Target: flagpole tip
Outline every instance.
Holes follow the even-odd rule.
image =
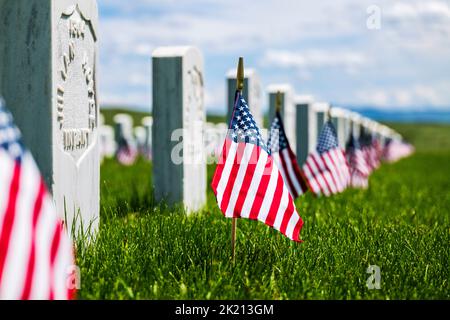
[[[243,57],[239,57],[239,59],[237,71],[237,76],[236,80],[237,84],[237,90],[242,91],[244,87],[244,61]]]

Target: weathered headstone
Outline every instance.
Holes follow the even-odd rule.
[[[159,47],[153,53],[153,181],[155,189],[155,197],[158,201],[164,199],[169,204],[183,203],[188,212],[195,211],[203,207],[206,202],[206,160],[202,135],[205,121],[203,58],[199,50],[193,47]]]
[[[321,102],[317,102],[319,103],[314,103],[314,105],[313,106],[317,115],[317,132],[318,136],[319,136],[325,123],[328,119],[328,112],[331,106],[327,103]],[[316,143],[317,145],[317,140]]]
[[[141,122],[143,127],[145,130],[145,156],[149,159],[153,158],[152,157],[152,136],[153,118],[150,116],[146,117],[144,117]]]
[[[124,114],[120,113],[115,115],[113,119],[114,125],[114,133],[116,144],[120,145],[122,139],[126,141],[131,147],[135,147],[135,141],[133,131],[133,118],[128,114]]]
[[[296,112],[296,152],[297,160],[301,166],[305,162],[309,153],[313,151],[316,147],[317,143],[317,116],[315,111],[313,107],[313,97],[309,96],[299,96],[295,98]]]
[[[332,108],[331,109],[331,113],[332,121],[336,129],[338,140],[339,145],[341,148],[345,148],[348,137],[346,130],[346,110],[338,107],[334,107]]]
[[[145,154],[146,146],[146,132],[145,128],[141,126],[136,126],[133,131],[137,147],[140,154],[143,155]]]
[[[245,70],[244,83],[244,87],[242,93],[244,98],[247,102],[254,119],[260,129],[263,127],[262,98],[262,92],[261,83],[257,72],[253,69],[250,68]],[[236,85],[236,69],[231,69],[227,74],[227,93],[228,91],[227,100],[227,123],[229,123],[232,116],[235,101]]]
[[[96,231],[99,221],[99,183],[98,102],[97,81],[98,41],[98,13],[96,0],[0,0],[0,92],[4,97],[23,135],[24,141],[34,156],[47,184],[51,189],[58,214],[67,220],[69,231],[76,218],[76,232],[82,219],[86,230],[90,226],[92,231]]]
[[[350,116],[351,120],[352,131],[355,138],[358,139],[359,139],[361,131],[361,124],[362,118],[358,113],[354,112],[352,112]]]
[[[275,115],[277,95],[279,91],[281,94],[281,108],[280,112],[282,117],[287,137],[291,145],[294,146],[296,145],[296,111],[294,103],[293,90],[291,86],[287,84],[273,84],[268,87],[267,90],[269,94],[269,127]]]
[[[111,126],[103,125],[99,127],[99,136],[100,150],[100,154],[102,158],[110,158],[114,157],[116,150],[117,145],[114,138],[114,128]]]

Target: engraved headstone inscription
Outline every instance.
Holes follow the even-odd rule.
[[[81,225],[95,232],[99,221],[99,181],[98,106],[97,75],[96,71],[98,55],[98,13],[96,0],[0,0],[0,49],[2,56],[0,63],[1,93],[3,94],[23,134],[25,142],[32,152],[45,179],[52,192],[58,213],[67,220],[69,231],[75,221],[77,229]]]
[[[152,133],[153,151],[153,181],[155,189],[155,199],[164,200],[169,204],[183,203],[188,212],[195,211],[201,208],[206,202],[206,156],[204,151],[203,130],[205,124],[203,59],[199,49],[189,47],[159,47],[153,53],[153,129]]]

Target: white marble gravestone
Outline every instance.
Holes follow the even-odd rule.
[[[267,90],[269,94],[269,128],[274,118],[276,106],[277,92],[281,92],[281,108],[280,112],[282,117],[286,134],[290,144],[293,146],[296,146],[296,111],[294,103],[293,88],[288,84],[273,84],[268,86]]]
[[[70,231],[73,221],[77,221],[75,230],[80,232],[81,218],[85,231],[90,226],[94,233],[99,223],[99,166],[98,119],[99,115],[97,81],[98,49],[98,13],[96,0],[0,0],[0,94],[4,95],[6,102],[23,134],[24,142],[33,154],[47,184],[52,192],[57,211],[61,217],[66,218]]]
[[[146,150],[146,130],[145,128],[141,126],[136,126],[133,131],[137,147],[140,154],[144,155]]]
[[[159,47],[153,53],[153,165],[153,181],[155,189],[155,197],[158,201],[163,199],[169,204],[183,203],[188,212],[196,211],[204,206],[206,202],[206,156],[204,151],[203,132],[205,122],[203,57],[198,49],[194,47]]]
[[[362,116],[355,112],[352,112],[350,116],[351,120],[352,133],[353,133],[354,138],[359,139],[361,131],[361,126]]]
[[[344,149],[345,149],[347,141],[348,141],[348,135],[346,129],[346,122],[347,112],[345,109],[337,107],[333,107],[332,109],[331,107],[331,115],[334,126],[335,125],[339,146]]]
[[[247,101],[248,105],[256,123],[260,129],[263,127],[262,98],[262,91],[260,79],[257,73],[254,69],[249,68],[245,69],[244,82],[244,87],[242,93],[245,100]],[[227,123],[229,124],[231,119],[235,101],[236,85],[236,77],[237,73],[235,68],[227,72],[227,118]]]
[[[124,114],[120,113],[115,115],[113,119],[114,125],[114,129],[115,135],[114,133],[116,143],[119,145],[122,139],[126,140],[130,147],[135,147],[135,141],[133,131],[133,118],[128,114]]]
[[[298,96],[295,98],[296,114],[296,145],[291,145],[292,149],[295,147],[298,164],[302,165],[306,161],[308,154],[315,150],[317,143],[317,116],[313,104],[314,98],[310,96]]]
[[[99,134],[100,152],[102,159],[105,158],[110,158],[114,157],[116,151],[117,145],[114,138],[114,128],[111,126],[105,125],[103,125],[99,127]]]
[[[152,154],[152,134],[153,118],[150,116],[146,117],[144,117],[141,121],[142,125],[145,130],[145,155],[149,158],[151,158]]]
[[[328,119],[328,112],[330,108],[330,104],[323,102],[318,102],[314,103],[313,107],[316,113],[317,125],[317,138],[319,137],[323,127],[325,123]],[[317,146],[317,142],[316,140],[316,144]]]

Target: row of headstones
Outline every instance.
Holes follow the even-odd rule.
[[[203,154],[202,131],[205,123],[203,69],[203,61],[201,53],[195,47],[160,47],[153,52],[153,114],[154,118],[153,139],[154,143],[153,176],[155,184],[155,195],[157,199],[165,199],[170,203],[183,202],[189,211],[196,211],[206,203],[206,166]],[[400,140],[401,136],[390,128],[343,108],[332,107],[327,103],[316,102],[308,97],[295,97],[290,85],[283,84],[268,86],[269,100],[269,120],[274,118],[277,94],[281,93],[281,114],[289,141],[296,151],[299,163],[304,163],[308,154],[316,148],[318,136],[326,120],[330,117],[336,128],[340,146],[344,149],[351,132],[358,139],[361,130],[377,136],[382,141],[388,139]],[[263,121],[261,87],[256,70],[247,70],[245,77],[243,94],[258,125],[262,127]],[[227,74],[228,104],[227,123],[231,119],[233,110],[236,86],[235,70]],[[175,160],[173,151],[181,145],[183,152],[183,161]],[[184,130],[183,139],[179,140],[171,134],[180,127]],[[223,124],[223,133],[226,133],[227,125]],[[218,142],[223,143],[225,136]]]
[[[130,147],[135,149],[143,156],[150,159],[152,154],[152,132],[153,118],[150,116],[142,118],[140,126],[133,127],[133,118],[127,114],[119,114],[115,115],[113,121],[115,126],[106,125],[104,122],[104,118],[101,113],[99,116],[99,133],[100,155],[101,159],[108,158],[113,158],[117,152],[122,140],[125,140]]]
[[[33,154],[45,180],[52,192],[57,211],[62,217],[66,217],[69,231],[73,224],[96,230],[99,222],[100,176],[100,150],[99,135],[111,136],[111,129],[104,129],[99,118],[97,71],[98,61],[98,11],[96,0],[0,0],[0,90],[22,133],[25,144]],[[183,202],[188,211],[194,211],[205,205],[207,182],[202,129],[205,122],[203,60],[201,53],[194,47],[168,47],[155,50],[153,54],[153,118],[152,133],[153,165],[153,180],[156,200],[165,199],[169,204]],[[283,106],[284,118],[289,137],[294,145],[296,117],[293,105],[288,103],[289,96],[285,92]],[[252,84],[251,73],[247,73],[249,94],[247,98],[257,121],[260,125],[262,121],[258,100],[258,86]],[[312,148],[318,129],[311,126],[311,135],[298,131],[299,140],[308,137],[308,149]],[[314,121],[310,108],[307,113],[297,112],[298,123]],[[130,123],[125,119],[123,131],[130,135]],[[271,92],[271,114],[273,114],[274,96]],[[323,116],[314,106],[317,119]],[[308,118],[303,118],[301,114],[308,114]]]

